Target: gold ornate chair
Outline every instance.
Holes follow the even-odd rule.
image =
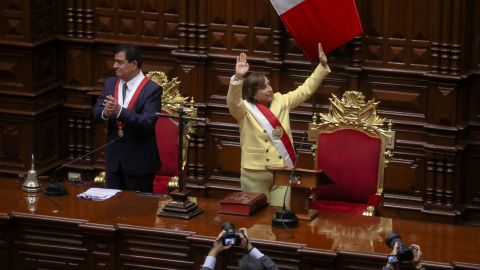
[[[314,114],[312,123],[309,124],[309,140],[315,142],[312,149],[315,154],[315,168],[323,170],[336,184],[320,187],[315,191],[316,198],[310,202],[310,207],[321,211],[332,210],[367,215],[374,215],[383,198],[383,185],[384,169],[392,155],[395,133],[391,128],[391,121],[387,129],[383,128],[386,119],[376,116],[376,106],[380,103],[373,100],[365,102],[365,96],[361,92],[353,91],[346,91],[340,101],[334,94],[330,99],[330,108],[328,113],[322,114]]]
[[[178,119],[163,117],[159,117],[155,125],[157,145],[162,164],[161,169],[157,173],[154,181],[153,192],[156,193],[165,194],[178,187],[178,147],[179,139]],[[150,79],[163,87],[162,102],[162,107],[161,112],[167,114],[178,115],[179,106],[183,106],[186,116],[197,117],[197,111],[194,107],[194,101],[192,97],[189,102],[187,97],[183,97],[179,90],[179,86],[180,82],[175,78],[169,80],[165,73],[158,71],[150,71],[146,76]],[[186,163],[190,135],[194,134],[194,123],[188,122],[185,126],[183,142],[183,169]]]

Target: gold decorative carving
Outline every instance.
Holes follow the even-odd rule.
[[[377,116],[376,112],[376,108],[379,102],[372,100],[366,102],[364,101],[365,97],[361,92],[355,91],[346,91],[340,101],[333,93],[330,99],[331,106],[328,113],[319,113],[318,116],[314,116],[313,120],[315,120],[313,123],[324,129],[325,128],[335,128],[341,125],[345,127],[360,128],[370,133],[382,133],[385,131],[380,127],[384,125],[385,119]],[[321,123],[315,123],[319,116]]]
[[[375,214],[375,207],[373,206],[369,206],[363,211],[362,215],[367,216],[374,216]]]
[[[362,92],[354,91],[346,91],[340,100],[333,93],[330,99],[330,107],[328,113],[313,113],[312,121],[309,125],[308,137],[309,141],[316,142],[319,133],[329,133],[343,129],[354,129],[362,132],[371,137],[380,138],[382,144],[381,149],[380,164],[378,174],[377,194],[381,195],[383,191],[383,187],[384,169],[392,158],[395,139],[395,133],[392,129],[392,123],[390,119],[385,127],[386,120],[377,115],[377,106],[380,102],[373,100],[365,101],[365,97]],[[369,206],[364,210],[363,215],[370,216],[375,215],[376,210],[373,206]],[[312,147],[312,152],[316,159],[316,151],[318,146],[314,144]]]
[[[162,110],[168,111],[170,113],[176,113],[179,107],[181,106],[185,107],[184,109],[187,115],[194,116],[190,114],[196,108],[186,107],[186,105],[191,103],[188,102],[189,97],[183,97],[180,92],[179,88],[180,82],[176,77],[170,80],[164,72],[158,71],[150,71],[146,76],[151,80],[155,82],[163,87],[162,102]]]
[[[100,184],[104,184],[106,179],[106,173],[104,172],[100,172],[94,179],[94,183]]]
[[[180,107],[182,107],[187,117],[197,117],[197,110],[193,97],[183,97],[179,88],[181,82],[176,77],[170,80],[164,72],[160,71],[149,71],[146,76],[151,80],[163,87],[162,100],[162,110],[170,114],[177,115]],[[187,161],[188,147],[191,136],[195,134],[195,127],[196,121],[186,121],[183,143],[183,160],[182,169],[184,169]],[[172,177],[168,185],[170,189],[178,185],[178,177]],[[174,120],[172,122],[178,125]]]
[[[168,191],[170,192],[176,189],[178,189],[179,185],[179,177],[177,176],[172,176],[169,182],[168,183]]]
[[[387,125],[388,129],[384,128],[385,123],[385,119],[378,116],[376,112],[376,108],[379,102],[375,102],[373,99],[366,102],[363,93],[356,91],[346,91],[340,100],[333,93],[330,99],[330,107],[328,113],[313,113],[312,121],[309,125],[309,141],[315,141],[319,131],[326,132],[338,129],[349,128],[361,130],[371,136],[376,137],[380,137],[385,145],[384,156],[385,167],[393,155],[391,149],[394,149],[395,133],[392,129],[392,124],[391,119]]]

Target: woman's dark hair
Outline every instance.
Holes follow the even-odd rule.
[[[125,52],[125,56],[128,62],[136,61],[137,63],[137,67],[140,69],[142,66],[143,62],[143,58],[139,49],[137,46],[129,44],[120,44],[115,47],[114,51],[114,55],[120,52]]]
[[[251,103],[255,103],[255,95],[256,91],[265,87],[265,75],[260,73],[252,72],[247,75],[243,81],[242,94],[243,99],[244,99]]]

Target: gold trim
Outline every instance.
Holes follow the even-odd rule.
[[[373,206],[369,206],[363,211],[362,215],[367,216],[374,216],[376,211],[375,212],[375,207]]]
[[[104,172],[100,172],[96,177],[95,175],[94,182],[95,183],[100,184],[104,184],[106,179],[106,172],[102,171]]]
[[[172,176],[169,182],[168,183],[168,191],[169,193],[174,190],[178,188],[179,186],[179,177],[177,176]]]

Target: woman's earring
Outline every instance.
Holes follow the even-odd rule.
[[[257,99],[255,95],[254,97],[254,101],[257,102]]]

